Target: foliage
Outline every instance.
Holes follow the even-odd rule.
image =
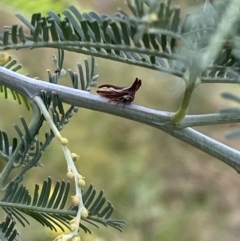
[[[34,196],[32,197],[26,187],[19,185],[15,182],[11,182],[4,197],[0,203],[4,210],[8,213],[8,217],[14,218],[24,226],[31,223],[20,213],[23,213],[35,219],[44,226],[46,226],[56,231],[56,227],[58,227],[64,231],[64,225],[69,229],[68,223],[74,216],[76,212],[76,208],[72,204],[68,209],[64,209],[69,195],[70,183],[64,181],[60,182],[58,181],[53,187],[51,177],[44,181],[41,192],[39,192],[39,185],[35,185]],[[113,205],[108,201],[106,206],[106,199],[101,191],[96,198],[96,191],[91,184],[83,195],[84,206],[89,210],[90,214],[87,218],[82,219],[95,226],[98,226],[93,222],[97,222],[106,226],[111,226],[121,231],[125,221],[113,220],[109,219],[113,211]],[[80,227],[86,232],[92,233],[84,224],[80,224]]]
[[[79,227],[86,232],[90,232],[89,228],[82,224],[81,219],[93,225],[97,222],[107,226],[111,226],[121,231],[126,222],[119,220],[110,219],[113,209],[112,204],[104,198],[102,190],[95,199],[96,192],[92,185],[82,194],[84,181],[72,161],[77,157],[71,153],[66,146],[68,140],[60,135],[59,131],[63,129],[77,111],[77,106],[100,111],[120,116],[146,124],[161,130],[200,149],[224,162],[239,172],[240,170],[239,153],[232,149],[190,128],[196,126],[225,123],[240,122],[239,109],[230,109],[217,113],[193,116],[187,114],[193,91],[200,83],[239,83],[239,29],[234,27],[240,20],[237,13],[233,13],[233,9],[240,6],[237,0],[213,5],[206,1],[203,11],[189,14],[180,23],[180,8],[171,5],[170,1],[148,0],[126,0],[131,13],[129,14],[120,9],[113,18],[93,12],[87,13],[80,13],[76,7],[72,6],[63,11],[63,16],[50,10],[46,17],[34,12],[30,21],[20,14],[16,15],[25,26],[13,25],[4,29],[0,36],[0,50],[35,48],[58,48],[58,57],[53,57],[56,68],[54,73],[49,73],[49,83],[15,73],[22,67],[16,61],[9,58],[1,62],[0,73],[0,90],[8,100],[9,91],[20,105],[23,101],[25,105],[34,115],[29,125],[23,116],[21,119],[22,127],[14,125],[18,137],[14,137],[11,142],[7,132],[0,130],[0,156],[7,162],[0,175],[0,188],[6,192],[0,204],[7,215],[5,220],[0,227],[0,235],[7,240],[19,240],[15,226],[15,220],[25,226],[29,222],[23,213],[35,219],[43,225],[55,230],[58,225],[64,232],[64,225],[71,229],[71,235],[61,236],[57,239],[68,239],[76,237]],[[131,105],[122,110],[122,106],[118,106],[103,99],[89,94],[90,88],[97,85],[96,65],[94,56],[160,71],[180,78],[184,81],[186,86],[181,105],[176,113],[169,113]],[[69,195],[70,184],[64,181],[58,182],[53,187],[51,177],[44,181],[41,193],[37,184],[32,198],[28,189],[20,184],[24,177],[25,173],[35,166],[43,166],[41,161],[42,155],[55,136],[59,141],[66,159],[68,170],[68,177],[74,177],[76,196],[72,196],[72,206],[68,209],[64,209]],[[70,51],[91,56],[91,64],[85,59],[85,72],[82,65],[78,64],[79,75],[69,69],[69,74],[72,84],[72,88],[59,85],[59,79],[67,73],[63,68],[64,60],[64,51]],[[45,120],[51,127],[42,142],[39,138]],[[19,166],[23,167],[10,182],[6,183],[7,178],[14,168]],[[239,102],[239,98],[229,93],[224,93],[222,97]],[[230,137],[236,136],[240,131],[235,131]],[[64,103],[71,104],[65,111]],[[225,19],[229,19],[231,15],[227,29]],[[87,209],[88,214],[83,215],[83,209]],[[79,91],[79,79],[82,87]]]

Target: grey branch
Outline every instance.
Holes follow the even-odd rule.
[[[88,92],[50,83],[44,81],[33,79],[4,68],[0,66],[0,84],[5,86],[27,97],[32,100],[34,96],[39,96],[42,90],[48,91],[49,93],[56,92],[61,100],[65,103],[84,108],[102,112],[122,117],[128,119],[143,123],[161,130],[215,157],[232,167],[239,172],[240,170],[240,152],[221,143],[188,127],[186,126],[195,126],[224,123],[239,122],[239,116],[223,114],[214,114],[194,116],[189,115],[181,122],[177,126],[170,124],[169,119],[173,113],[155,110],[135,105],[125,106],[125,107],[111,103],[106,99]]]

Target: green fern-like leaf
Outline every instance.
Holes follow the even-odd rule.
[[[0,154],[7,162],[11,157],[14,165],[24,164],[21,170],[14,179],[15,182],[20,182],[27,171],[34,166],[43,166],[40,159],[43,153],[54,137],[54,135],[51,130],[45,134],[45,140],[42,142],[38,140],[37,136],[45,119],[40,113],[35,113],[33,121],[35,125],[28,125],[23,117],[20,117],[22,124],[22,128],[15,124],[13,125],[18,134],[20,141],[16,138],[13,139],[13,145],[10,146],[10,142],[7,133],[1,131],[0,140]],[[66,111],[63,106],[63,105],[56,92],[50,93],[43,91],[41,96],[46,107],[52,114],[53,120],[58,129],[62,130],[64,126],[68,123],[73,115],[78,109],[74,106],[70,106]],[[81,88],[89,92],[90,86],[96,85],[98,75],[96,75],[96,64],[93,56],[90,64],[87,59],[84,60],[85,64],[85,71],[80,63],[78,64],[79,72],[79,76],[69,69],[69,72],[73,87],[78,89],[78,78],[80,78]],[[64,57],[64,50],[59,49],[58,59],[53,59],[56,61],[57,69],[61,71]],[[58,71],[52,74],[49,71],[49,81],[57,85],[60,76]],[[17,148],[17,155],[11,156]]]
[[[182,39],[181,43],[184,50],[189,50],[195,54],[201,56],[201,52],[206,51],[209,44],[210,40],[216,32],[221,19],[224,12],[227,7],[227,2],[221,1],[213,5],[209,3],[208,10],[204,9],[198,12],[194,12],[186,15],[183,22],[180,35],[181,35]],[[236,31],[228,36],[228,38],[223,40],[222,48],[217,57],[206,69],[199,77],[202,82],[209,83],[235,83],[239,82],[239,77],[236,81],[236,74],[233,74],[233,72],[240,73],[240,59],[238,54],[240,46],[239,43],[239,30],[237,30],[240,23],[239,19],[236,25]]]
[[[0,223],[0,238],[2,241],[6,240],[7,241],[20,241],[20,239],[18,235],[18,231],[15,228],[15,224],[16,224],[11,214],[8,214],[6,218],[5,222]]]
[[[2,131],[0,131],[0,155],[4,160],[8,161],[9,160],[9,156],[10,158],[14,152],[16,148],[18,143],[17,138],[13,138],[12,143],[12,145],[8,144],[11,142],[9,142],[9,138],[6,132]]]
[[[18,14],[17,16],[28,29],[25,33],[21,26],[14,25],[10,27],[6,27],[2,35],[0,33],[0,50],[12,49],[31,48],[49,47],[71,51],[104,58],[157,70],[184,78],[184,74],[188,67],[191,56],[179,54],[178,47],[184,48],[193,51],[197,50],[202,51],[208,45],[210,37],[215,33],[222,13],[222,4],[217,5],[216,9],[212,13],[207,15],[203,12],[188,14],[184,19],[182,26],[180,26],[180,11],[179,7],[171,7],[171,0],[162,1],[136,0],[132,1],[128,0],[127,2],[132,14],[131,16],[120,11],[115,15],[113,19],[106,15],[99,15],[95,12],[85,13],[80,13],[73,5],[63,11],[63,17],[51,10],[45,18],[39,13],[33,14],[31,21]],[[236,57],[236,53],[240,52],[232,45],[238,45],[238,39],[232,41],[231,35],[224,45],[222,50],[218,57],[200,76],[201,82],[222,82],[220,81],[234,82],[234,80],[226,74],[226,68],[232,67],[236,71],[240,71],[240,65],[239,61]]]
[[[18,101],[19,104],[23,104],[21,103],[23,102],[27,109],[30,110],[30,107],[26,97],[23,96],[12,90],[7,88],[7,87],[0,85],[0,93],[3,93],[6,100],[7,98],[8,100],[9,93],[10,91],[14,100]],[[10,55],[8,59],[2,66],[3,67],[9,69],[13,71],[17,71],[21,69],[22,67],[22,65],[16,62],[18,61],[12,59]],[[15,38],[14,35],[13,38]]]
[[[179,69],[177,63],[187,63],[187,59],[179,55],[174,52],[176,37],[174,32],[179,24],[178,17],[172,18],[168,20],[168,24],[172,27],[173,23],[175,28],[171,27],[168,34],[143,33],[141,38],[136,42],[135,37],[138,30],[138,24],[134,22],[128,22],[125,16],[118,14],[115,21],[111,18],[105,15],[100,16],[94,12],[81,14],[73,5],[68,9],[63,11],[64,19],[57,14],[51,11],[49,12],[47,17],[43,17],[40,13],[33,14],[31,23],[18,13],[17,17],[25,24],[28,29],[29,33],[23,33],[21,27],[15,27],[7,28],[3,34],[0,34],[0,49],[30,48],[47,47],[60,48],[64,50],[77,52],[90,55],[141,66],[170,73],[179,77],[183,77],[183,69]]]
[[[56,231],[56,227],[58,227],[64,231],[64,227],[69,228],[68,222],[72,219],[77,212],[76,207],[71,206],[69,209],[64,209],[69,195],[70,183],[64,181],[58,182],[53,187],[51,178],[49,178],[43,182],[41,192],[38,184],[35,187],[33,198],[29,193],[27,189],[22,185],[12,182],[9,186],[4,197],[0,202],[0,204],[7,213],[11,213],[15,220],[19,221],[24,226],[30,222],[27,219],[23,214],[27,215],[33,218],[43,225],[48,227],[52,230]],[[113,211],[113,206],[103,195],[102,190],[95,199],[96,191],[91,184],[90,186],[83,195],[84,206],[90,211],[89,216],[83,220],[97,227],[96,223],[102,224],[106,226],[111,226],[121,231],[125,224],[125,222],[120,220],[115,220],[109,219]],[[85,225],[81,223],[80,226],[85,232],[91,232]]]

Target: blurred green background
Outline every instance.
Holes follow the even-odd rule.
[[[70,140],[69,147],[71,151],[79,154],[80,159],[77,164],[79,172],[86,177],[87,184],[93,183],[97,189],[104,189],[106,197],[115,205],[114,218],[124,219],[128,222],[122,233],[110,228],[101,227],[100,230],[91,227],[93,235],[85,235],[81,230],[81,239],[88,241],[102,241],[109,240],[123,241],[127,240],[136,241],[177,241],[214,241],[237,241],[240,237],[240,191],[237,187],[240,182],[240,178],[238,174],[226,165],[202,152],[160,131],[138,123],[113,116],[84,109],[80,109],[71,122],[65,128],[62,134]],[[180,102],[184,86],[181,80],[171,76],[150,70],[101,59],[97,59],[99,79],[99,84],[110,83],[121,85],[130,85],[136,77],[142,78],[143,84],[136,96],[135,103],[141,105],[159,110],[176,111]],[[81,12],[93,10],[101,14],[106,13],[112,17],[118,6],[127,9],[123,0],[74,0],[70,2],[66,0],[40,0],[36,1],[18,0],[0,0],[0,27],[2,33],[4,25],[9,25],[20,22],[13,14],[21,13],[30,18],[31,14],[37,12],[45,13],[49,10],[60,12],[72,4],[77,5]],[[190,113],[207,113],[216,112],[221,108],[234,105],[220,98],[221,91],[230,91],[239,95],[239,86],[214,84],[205,84],[195,89],[190,108]],[[55,139],[43,156],[44,168],[35,168],[26,175],[24,183],[32,189],[35,183],[41,183],[43,179],[50,175],[54,181],[60,179],[66,179],[66,166],[63,155]],[[9,51],[10,55],[24,65],[23,72],[47,80],[47,75],[46,69],[54,70],[52,55],[58,52],[53,49],[38,49],[32,50]],[[8,131],[12,136],[16,135],[12,125],[17,122],[20,126],[19,115],[31,117],[24,109],[13,102],[4,100],[2,95],[0,109],[0,129]],[[236,126],[222,125],[196,128],[200,131],[236,149],[240,149],[239,140],[227,140],[224,135]],[[57,234],[52,234],[37,223],[33,222],[32,226],[25,229],[18,225],[23,240],[51,240]],[[91,57],[70,53],[66,53],[64,68],[77,71],[76,63]],[[203,1],[183,0],[175,0],[172,4],[180,4],[183,13],[196,6],[201,5]],[[66,76],[62,83],[68,85],[70,80]],[[91,92],[96,93],[94,87]],[[1,163],[2,169],[5,163]]]

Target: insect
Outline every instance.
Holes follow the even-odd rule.
[[[109,84],[105,84],[98,87],[97,92],[100,96],[108,98],[111,101],[124,104],[124,105],[132,103],[134,99],[136,91],[140,88],[141,84],[141,80],[137,78],[136,78],[133,84],[129,87],[121,87]]]

